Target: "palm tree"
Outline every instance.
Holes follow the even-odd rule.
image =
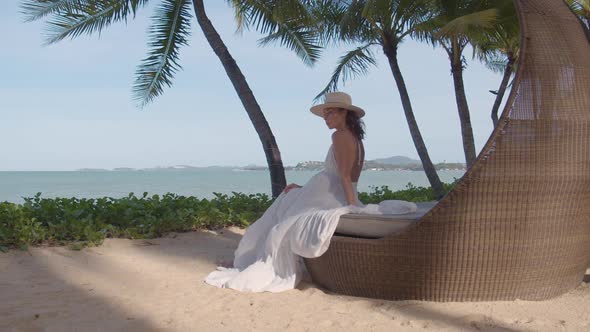
[[[318,19],[316,24],[309,28],[314,29],[325,46],[331,43],[355,43],[360,45],[342,56],[329,82],[324,90],[320,92],[316,99],[331,91],[337,90],[339,82],[358,75],[366,74],[371,66],[376,64],[373,48],[378,46],[385,55],[393,75],[413,142],[420,158],[425,172],[436,197],[441,198],[444,194],[444,189],[428,153],[414,115],[410,98],[398,61],[398,48],[401,43],[427,15],[425,1],[417,0],[361,0],[357,1],[317,1],[306,7]]]
[[[492,91],[496,96],[491,113],[491,118],[495,127],[498,121],[498,112],[510,79],[514,73],[519,54],[520,40],[519,26],[514,5],[511,0],[504,5],[499,7],[498,20],[491,32],[483,35],[481,39],[472,41],[472,45],[474,49],[474,55],[478,57],[480,61],[484,62],[487,67],[494,72],[503,73],[503,78],[497,91]]]
[[[588,29],[590,29],[590,0],[566,0],[566,1],[570,7],[580,18],[585,24]]]
[[[142,108],[163,92],[164,86],[171,87],[174,74],[181,68],[179,61],[179,49],[188,44],[192,16],[191,5],[198,22],[209,44],[220,60],[240,99],[261,141],[270,172],[272,192],[273,197],[277,197],[285,186],[286,180],[281,155],[272,131],[243,74],[206,14],[202,0],[159,0],[149,31],[148,56],[142,60],[136,72],[136,79],[133,87],[134,97]],[[46,43],[51,44],[67,38],[74,38],[81,35],[99,32],[116,22],[126,21],[130,18],[134,18],[138,11],[147,4],[149,0],[24,0],[21,6],[28,22],[47,18],[49,36]]]
[[[449,57],[455,92],[456,102],[460,120],[463,146],[467,167],[471,166],[475,160],[476,156],[473,132],[471,124],[469,109],[464,86],[463,74],[466,64],[463,52],[472,39],[479,39],[492,26],[496,18],[496,9],[492,7],[490,1],[478,0],[430,0],[433,17],[416,28],[415,37],[420,40],[425,40],[436,46],[442,47]]]

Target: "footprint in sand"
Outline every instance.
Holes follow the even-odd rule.
[[[530,324],[534,322],[535,320],[534,318],[530,317],[529,318],[523,319],[514,319],[512,322],[512,324],[516,325],[525,324]]]
[[[463,316],[462,321],[466,323],[468,326],[477,330],[481,330],[485,328],[493,327],[497,326],[493,319],[489,316],[484,315],[480,314],[470,314],[472,315]]]

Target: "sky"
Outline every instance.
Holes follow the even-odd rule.
[[[135,70],[147,53],[147,31],[157,1],[142,9],[135,19],[111,25],[101,33],[44,46],[46,25],[43,21],[25,23],[17,0],[2,0],[0,4],[0,63],[2,67],[0,78],[0,171],[64,171],[82,168],[150,167],[180,165],[204,166],[217,165],[224,166],[267,165],[261,143],[220,62],[207,43],[194,19],[189,44],[180,50],[181,71],[176,74],[172,86],[145,108],[139,108],[133,99],[132,90]],[[271,127],[280,150],[284,165],[294,165],[302,161],[324,159],[331,141],[331,131],[320,118],[309,112],[315,96],[325,87],[338,60],[352,46],[343,46],[326,50],[319,62],[312,67],[307,66],[291,51],[276,45],[260,47],[256,41],[263,36],[252,30],[237,34],[232,10],[225,1],[209,0],[205,2],[206,11],[246,78]],[[444,51],[423,43],[408,40],[400,46],[399,61],[410,95],[416,118],[432,160],[436,162],[464,162],[460,128],[448,58]],[[350,94],[354,104],[365,109],[366,138],[364,142],[367,160],[402,155],[417,159],[393,77],[381,49],[374,48],[377,64],[368,75],[347,81],[339,90]],[[464,78],[477,151],[483,147],[493,129],[489,114],[495,98],[488,90],[496,90],[502,78],[473,59],[471,49],[464,53],[468,63]]]

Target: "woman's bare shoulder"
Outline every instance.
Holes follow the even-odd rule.
[[[355,138],[354,137],[351,133],[344,131],[335,131],[332,135],[332,140],[334,144],[343,145],[351,145],[355,142]]]

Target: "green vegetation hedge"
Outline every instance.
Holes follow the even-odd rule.
[[[148,197],[148,193],[144,193],[142,198],[131,193],[126,197],[117,199],[109,197],[94,199],[62,198],[41,198],[41,192],[31,198],[25,198],[25,203],[19,204],[0,202],[0,252],[13,248],[25,249],[30,245],[59,245],[70,244],[73,249],[101,244],[105,237],[140,238],[152,238],[161,236],[169,232],[182,232],[206,228],[213,229],[231,225],[245,227],[259,218],[272,203],[272,199],[266,194],[247,194],[232,192],[231,196],[214,192],[215,197],[209,200],[190,196],[182,196],[170,193]],[[388,199],[398,199],[412,201],[433,201],[434,197],[431,188],[418,187],[408,184],[406,189],[393,192],[387,186],[373,187],[373,192],[359,192],[359,198],[364,204],[375,203]],[[450,190],[453,184],[446,184],[445,189]]]

